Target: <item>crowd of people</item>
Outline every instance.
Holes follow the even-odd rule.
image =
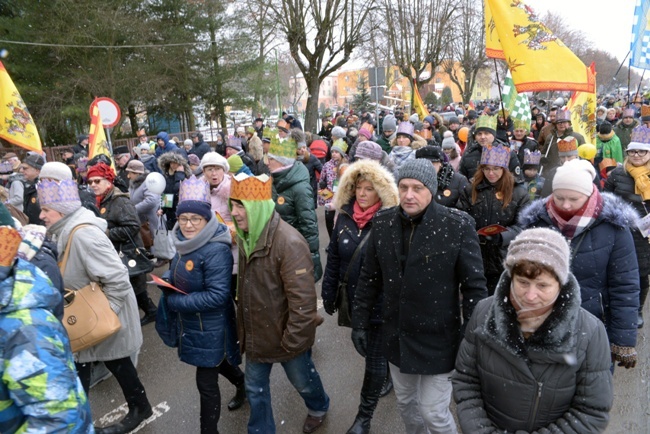
[[[184,143],[162,131],[151,142],[143,129],[135,146],[117,146],[111,155],[88,156],[87,135],[59,161],[46,162],[41,155],[6,153],[0,164],[0,318],[2,365],[0,432],[130,433],[153,414],[134,361],[144,341],[141,328],[153,323],[164,344],[176,349],[180,361],[196,367],[201,433],[217,433],[221,412],[220,373],[236,388],[227,408],[234,411],[249,402],[248,433],[274,433],[276,429],[271,402],[270,371],[279,362],[307,408],[302,432],[313,433],[324,424],[331,401],[311,356],[317,328],[326,319],[318,313],[316,283],[322,279],[323,311],[351,330],[351,344],[365,360],[358,410],[347,434],[368,434],[379,399],[392,389],[407,433],[448,433],[461,432],[604,432],[613,400],[614,366],[634,368],[637,362],[636,343],[649,286],[650,262],[650,106],[599,109],[598,137],[594,144],[571,129],[571,113],[562,107],[532,108],[532,120],[512,119],[506,111],[484,102],[475,108],[453,107],[457,115],[446,119],[434,111],[423,118],[401,112],[325,114],[319,134],[303,131],[299,120],[289,115],[268,127],[261,118],[210,145],[196,132]],[[98,283],[122,327],[95,345],[73,353],[62,321],[70,292]],[[93,380],[103,368],[115,376],[129,408],[126,417],[108,426],[93,427],[88,399]],[[163,273],[157,306],[147,288],[147,275],[156,267]],[[156,257],[159,229],[168,232],[176,254]],[[320,247],[317,208],[322,207],[329,245]],[[165,181],[158,192],[149,181],[154,173]],[[449,410],[453,395],[457,418]]]

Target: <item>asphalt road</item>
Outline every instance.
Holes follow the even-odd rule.
[[[175,350],[165,346],[155,332],[154,325],[150,324],[143,328],[144,343],[139,356],[138,371],[154,410],[154,415],[136,431],[145,434],[199,433],[199,398],[195,383],[195,368],[179,361]],[[336,318],[325,315],[319,298],[319,311],[326,320],[317,330],[316,343],[313,348],[313,360],[332,403],[324,425],[316,432],[324,434],[344,434],[353,422],[357,409],[364,367],[363,360],[355,351],[350,340],[350,329],[337,327]],[[640,331],[638,342],[639,362],[636,368],[629,370],[617,368],[614,375],[615,400],[607,433],[650,434],[650,347],[646,338],[648,326]],[[304,403],[288,381],[280,365],[275,365],[271,377],[271,389],[277,433],[300,434],[306,413]],[[127,411],[125,401],[114,378],[110,378],[91,388],[90,399],[95,423],[100,426],[119,420]],[[218,431],[223,434],[245,434],[249,411],[247,405],[233,412],[228,411],[227,404],[236,389],[221,376],[222,410]],[[373,420],[371,432],[375,434],[406,434],[397,409],[394,393],[388,395],[381,399]],[[322,210],[319,210],[321,253],[324,267],[326,258],[324,251],[328,241]],[[155,302],[158,298],[158,289],[151,286],[148,290]],[[650,322],[650,309],[646,307],[646,317]],[[317,291],[320,296],[320,284]]]

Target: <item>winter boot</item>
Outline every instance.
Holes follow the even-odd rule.
[[[364,379],[361,392],[359,409],[352,426],[349,429],[346,434],[369,434],[370,428],[371,420],[379,400],[379,395],[382,389],[384,382],[384,377],[377,378],[367,371],[364,373]]]
[[[139,309],[143,311],[145,314],[141,320],[141,327],[152,322],[155,322],[157,311],[157,307],[153,302],[148,295],[149,294],[145,291],[136,295],[136,297]]]
[[[242,407],[246,400],[245,384],[243,382],[241,385],[237,386],[236,393],[234,397],[230,401],[228,404],[228,410],[233,411]]]
[[[133,406],[129,405],[129,411],[125,417],[119,422],[104,428],[95,428],[96,434],[126,434],[132,431],[140,425],[144,421],[153,415],[152,409],[149,403],[147,401],[146,406]]]
[[[379,397],[384,397],[390,393],[390,392],[393,388],[393,384],[392,379],[390,373],[388,373],[384,382]]]

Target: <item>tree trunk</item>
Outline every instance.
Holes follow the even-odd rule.
[[[225,111],[225,107],[222,95],[223,95],[223,86],[220,75],[219,70],[220,69],[216,43],[216,34],[214,26],[214,23],[210,23],[209,28],[212,43],[211,44],[211,52],[213,59],[213,66],[214,72],[213,77],[215,81],[216,90],[215,101],[215,107],[223,135],[227,137],[228,135]]]
[[[305,117],[304,130],[309,132],[316,133],[318,117],[318,100],[320,84],[318,77],[319,77],[318,72],[312,72],[307,81],[308,98],[305,113]]]
[[[128,107],[128,117],[130,121],[132,132],[133,134],[137,136],[137,132],[138,128],[137,119],[135,108],[133,104],[129,104]]]

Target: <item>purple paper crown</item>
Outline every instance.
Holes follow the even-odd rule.
[[[541,152],[539,151],[535,151],[531,152],[529,149],[525,149],[527,150],[524,150],[524,160],[523,165],[539,165],[541,161]]]
[[[635,110],[633,109],[624,109],[623,112],[622,117],[630,117],[634,118],[635,114]]]
[[[566,121],[571,122],[571,111],[569,110],[558,110],[556,116],[556,123],[558,122],[562,122]]]
[[[630,138],[630,142],[633,142],[646,144],[650,144],[650,128],[643,126],[639,126],[632,130]]]
[[[210,190],[208,182],[204,178],[198,179],[193,174],[190,178],[181,182],[179,194],[179,202],[188,201],[198,201],[211,203],[210,196]]]
[[[13,173],[13,166],[10,162],[6,161],[7,162],[1,162],[0,165],[0,174],[8,174]]]
[[[41,207],[56,204],[68,202],[80,201],[77,184],[75,181],[71,180],[56,181],[42,180],[36,186],[39,203]]]
[[[510,150],[507,148],[499,145],[497,146],[491,146],[484,148],[481,156],[480,165],[488,165],[502,167],[507,169],[509,164],[510,154]]]
[[[80,158],[76,161],[76,163],[77,171],[80,172],[86,171],[87,169],[87,164],[89,160],[88,158],[84,157]]]
[[[401,134],[405,134],[411,137],[413,137],[414,131],[414,125],[407,121],[405,122],[400,122],[398,126],[396,134],[398,135]]]

